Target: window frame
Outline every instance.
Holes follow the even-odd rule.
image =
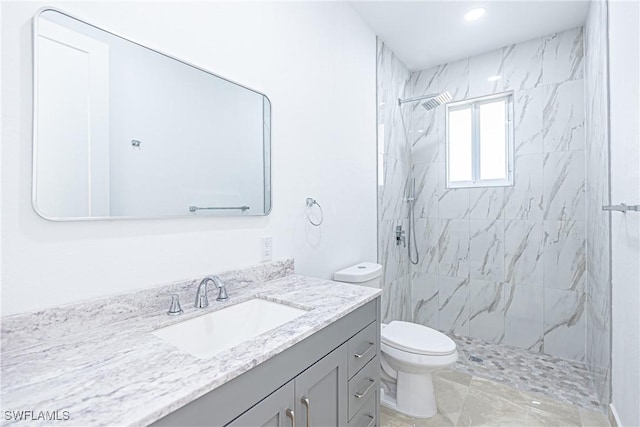
[[[514,180],[514,140],[515,127],[513,122],[514,112],[514,90],[485,96],[477,97],[449,103],[446,105],[445,120],[445,176],[447,189],[489,187],[502,187],[513,186]],[[505,99],[506,103],[505,113],[506,157],[505,155],[507,176],[503,179],[480,179],[480,164],[479,105],[495,102],[500,99]],[[449,112],[464,109],[471,107],[472,127],[472,167],[471,174],[473,178],[469,181],[451,181],[449,174],[450,145],[449,140]]]

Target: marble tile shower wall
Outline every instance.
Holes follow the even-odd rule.
[[[608,58],[607,43],[608,19],[607,2],[603,1],[591,1],[585,29],[585,52],[586,136],[586,162],[588,172],[586,187],[586,217],[587,249],[586,253],[588,294],[586,310],[586,360],[601,404],[608,404],[610,400],[611,346],[611,296],[609,239],[610,215],[601,210],[601,205],[610,204],[609,181],[608,107],[607,64]]]
[[[384,267],[382,305],[382,317],[385,322],[393,320],[411,320],[411,293],[409,264],[405,247],[396,245],[395,228],[401,224],[406,231],[406,190],[411,170],[409,136],[410,130],[409,121],[411,117],[407,110],[398,106],[398,98],[405,97],[405,90],[408,85],[410,73],[404,65],[382,41],[378,40],[377,47],[377,91],[378,113],[378,260]]]
[[[445,107],[427,112],[418,105],[412,106],[412,173],[417,181],[417,226],[420,263],[412,272],[413,315],[415,321],[443,331],[582,361],[585,357],[586,288],[585,257],[585,167],[584,58],[583,31],[580,27],[411,74],[411,93],[415,95],[448,90],[456,100],[509,91],[514,91],[515,127],[515,182],[513,186],[469,189],[446,189],[444,179]],[[490,82],[487,77],[501,75],[502,79]]]

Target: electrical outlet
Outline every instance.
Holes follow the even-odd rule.
[[[272,260],[273,251],[272,242],[272,237],[262,237],[261,242],[261,260],[264,261],[268,261]]]

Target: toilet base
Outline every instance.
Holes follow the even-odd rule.
[[[415,418],[431,418],[437,414],[437,407],[431,373],[427,373],[415,374],[399,372],[397,382],[396,398],[383,392],[381,394],[381,404],[389,408],[408,416]]]

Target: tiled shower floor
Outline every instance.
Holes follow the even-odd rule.
[[[565,360],[544,354],[531,352],[518,348],[485,342],[477,339],[465,337],[452,336],[458,345],[459,359],[453,369],[470,375],[495,381],[523,391],[539,393],[556,400],[594,411],[605,412],[599,403],[593,387],[591,377],[584,363]]]

